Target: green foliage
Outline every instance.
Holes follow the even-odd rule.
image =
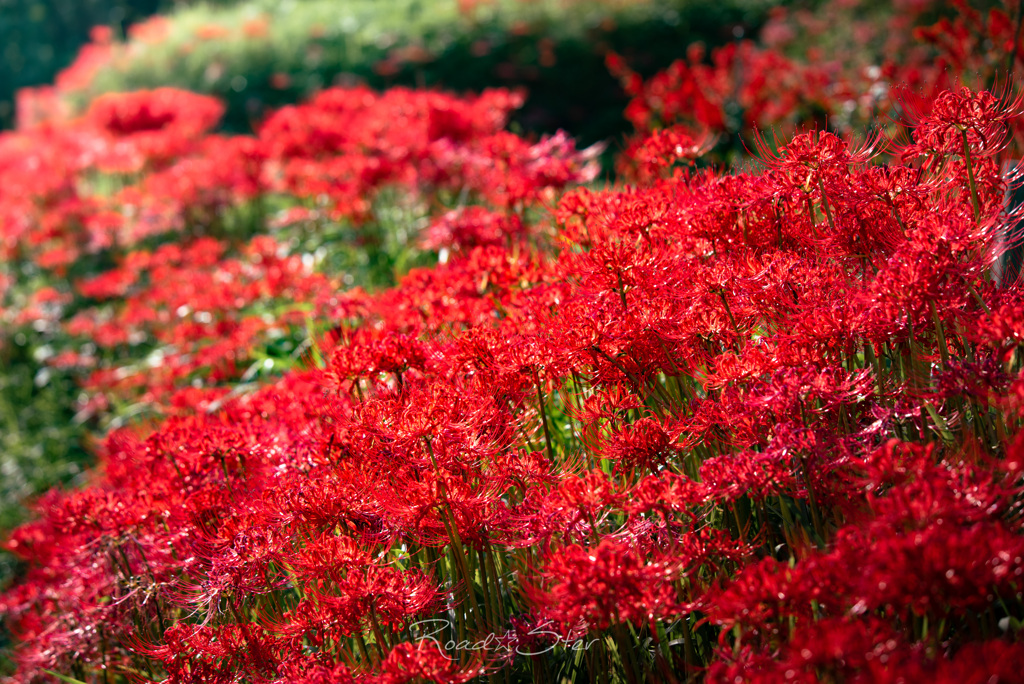
[[[14,120],[14,93],[18,88],[51,82],[58,71],[72,61],[79,48],[88,40],[91,27],[101,25],[119,28],[158,11],[171,8],[172,3],[165,0],[0,0],[0,127],[8,127]]]
[[[349,0],[342,4],[332,0],[252,0],[228,7],[194,6],[173,14],[166,39],[157,43],[130,43],[115,61],[115,68],[102,72],[88,91],[77,94],[79,107],[101,92],[130,90],[168,85],[219,96],[229,104],[224,127],[237,131],[250,130],[269,110],[296,101],[327,85],[363,82],[378,88],[398,85],[439,87],[457,91],[478,91],[488,87],[523,87],[529,92],[528,102],[518,115],[518,124],[529,130],[567,129],[585,145],[617,135],[626,128],[622,112],[626,97],[603,63],[607,51],[620,52],[640,73],[652,73],[683,54],[691,41],[719,44],[732,39],[740,26],[748,34],[762,22],[772,0],[655,0],[627,3],[498,0],[461,13],[455,0]]]
[[[59,484],[70,484],[81,474],[83,465],[92,460],[86,450],[87,431],[85,426],[76,421],[69,400],[79,394],[72,377],[47,367],[43,363],[50,350],[40,334],[28,330],[17,334],[0,346],[0,530],[9,530],[29,517],[24,499]],[[0,582],[10,574],[9,559],[0,555]]]

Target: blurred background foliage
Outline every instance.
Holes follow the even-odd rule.
[[[172,9],[173,3],[168,0],[0,0],[0,123],[0,127],[9,128],[14,122],[14,95],[17,89],[51,82],[58,71],[71,63],[81,46],[88,40],[92,26],[107,26],[122,33],[127,26],[160,11]]]
[[[12,126],[15,114],[14,93],[17,88],[51,82],[58,71],[68,66],[94,26],[110,26],[114,40],[109,63],[85,83],[62,95],[77,110],[99,93],[170,85],[219,96],[229,105],[223,128],[235,132],[248,131],[272,109],[299,100],[324,86],[363,83],[378,88],[402,85],[478,91],[488,87],[525,88],[529,97],[516,122],[526,130],[548,132],[563,127],[585,145],[617,135],[627,128],[621,113],[627,98],[603,63],[609,50],[623,55],[637,72],[648,76],[684,54],[687,45],[698,40],[711,47],[756,32],[777,0],[250,0],[243,2],[192,3],[163,0],[0,0],[0,44],[7,46],[0,79],[0,125]],[[169,19],[134,36],[129,26],[158,11]]]

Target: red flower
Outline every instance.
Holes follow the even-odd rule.
[[[147,163],[162,164],[190,149],[199,137],[219,121],[224,109],[223,105],[213,98],[171,88],[160,88],[155,90],[121,94],[105,94],[94,100],[85,114],[84,120],[107,136],[107,144],[100,156],[100,166],[111,171],[137,171]]]

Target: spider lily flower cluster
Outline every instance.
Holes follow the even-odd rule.
[[[18,645],[19,682],[62,671],[87,682],[118,677],[174,682],[467,681],[476,677],[637,681],[705,677],[711,681],[949,681],[980,669],[1013,679],[1024,657],[1018,619],[1024,606],[1024,538],[1020,510],[1024,452],[1020,290],[990,283],[996,229],[1005,221],[1004,181],[986,148],[1014,113],[971,90],[943,93],[900,153],[905,165],[882,165],[828,132],[801,133],[766,157],[760,172],[729,175],[673,169],[671,163],[701,147],[656,134],[644,151],[646,182],[634,187],[564,191],[548,228],[538,218],[540,205],[591,172],[566,137],[529,144],[499,129],[516,95],[497,91],[471,100],[411,91],[335,91],[274,116],[255,138],[179,137],[182,130],[209,125],[213,104],[161,112],[167,92],[105,100],[90,110],[73,139],[51,129],[8,137],[7,150],[36,135],[35,156],[7,156],[8,174],[36,187],[34,212],[6,222],[8,259],[40,258],[54,250],[117,255],[112,268],[38,301],[67,332],[94,339],[92,388],[135,386],[164,411],[163,421],[114,431],[101,443],[101,466],[84,489],[46,494],[36,505],[38,516],[5,543],[29,568],[0,601]],[[197,234],[206,217],[282,195],[298,199],[287,220],[371,221],[365,198],[396,183],[424,205],[427,245],[449,251],[446,262],[413,270],[387,290],[341,293],[336,274],[321,274],[272,235]],[[244,364],[304,319],[327,322],[309,364],[235,393]],[[177,350],[148,370],[126,368],[97,349],[131,345],[135,335]],[[113,153],[124,184],[111,194],[86,194],[109,170]],[[275,316],[246,316],[246,310],[265,300],[282,303]],[[464,204],[449,210],[444,194],[456,188]],[[85,363],[82,352],[67,351],[56,363]],[[202,376],[206,384],[176,388],[175,381]],[[951,127],[972,133],[941,145]],[[69,261],[50,258],[47,268],[62,274]]]
[[[1018,680],[1024,664],[1024,430],[1024,308],[1019,283],[992,284],[1000,234],[1014,230],[997,155],[1019,124],[1019,102],[984,91],[942,89],[910,119],[910,134],[880,164],[881,137],[859,147],[825,130],[758,142],[763,167],[740,174],[696,168],[726,130],[675,121],[640,131],[620,163],[636,184],[595,189],[593,155],[563,133],[530,142],[504,129],[520,95],[499,89],[470,98],[418,90],[333,89],[273,115],[253,137],[208,134],[221,112],[215,100],[170,90],[105,97],[79,118],[0,137],[1,304],[4,320],[55,340],[49,364],[81,374],[84,413],[117,414],[126,395],[145,406],[151,420],[115,428],[98,444],[99,465],[79,490],[49,492],[34,503],[37,517],[5,540],[25,570],[0,599],[0,611],[16,641],[14,682],[46,681],[52,671],[82,681],[238,682],[758,681],[859,682]],[[401,229],[411,251],[440,255],[375,288],[348,288],[353,270],[388,253]],[[364,260],[332,261],[343,239]],[[637,85],[637,107],[666,80]]]

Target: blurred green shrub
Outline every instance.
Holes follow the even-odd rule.
[[[158,40],[154,33],[115,47],[110,68],[104,69],[71,99],[80,107],[99,93],[171,85],[221,97],[227,102],[226,129],[248,131],[271,109],[291,103],[326,85],[362,82],[377,88],[399,85],[440,87],[461,92],[499,86],[527,88],[529,96],[516,121],[527,130],[549,131],[563,127],[585,144],[615,136],[627,127],[621,112],[627,99],[603,63],[608,51],[621,53],[638,72],[646,75],[668,65],[696,40],[713,46],[757,30],[775,0],[648,0],[628,2],[603,0],[495,0],[473,3],[444,0],[253,0],[229,6],[196,5],[173,13]]]
[[[83,464],[92,459],[87,454],[83,431],[75,422],[70,405],[78,391],[68,374],[49,369],[40,362],[47,349],[38,344],[39,336],[18,335],[17,340],[0,348],[0,475],[0,530],[5,530],[22,521],[23,513],[20,502],[29,496],[60,483],[67,484],[81,472]]]
[[[51,82],[55,74],[73,60],[79,48],[88,41],[91,27],[101,25],[118,29],[159,11],[170,9],[173,4],[170,0],[0,0],[0,127],[10,127],[14,118],[14,93],[19,88]]]

